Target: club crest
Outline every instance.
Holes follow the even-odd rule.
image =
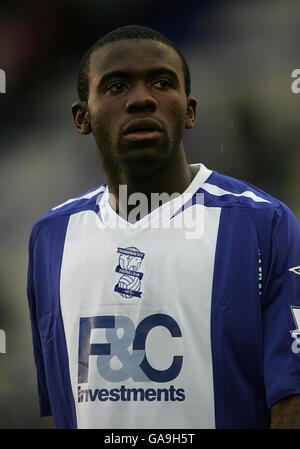
[[[142,293],[141,288],[141,281],[143,277],[144,273],[138,271],[142,263],[145,254],[135,247],[131,247],[123,248],[118,247],[117,252],[119,255],[118,264],[115,270],[117,273],[122,274],[118,282],[114,287],[114,291],[120,294],[124,298],[130,298],[134,297],[141,298]]]

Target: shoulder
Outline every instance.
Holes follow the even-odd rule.
[[[99,197],[105,191],[106,184],[102,184],[99,186],[88,190],[79,195],[64,202],[52,208],[39,218],[32,227],[30,237],[30,242],[36,239],[42,230],[45,231],[47,229],[59,226],[63,223],[66,223],[71,215],[87,210],[92,210],[96,211]]]
[[[274,210],[283,206],[283,203],[279,200],[257,187],[244,181],[213,171],[203,185],[202,188],[206,194],[208,202],[219,207],[244,207]]]
[[[293,223],[293,226],[298,226],[297,221],[293,213],[287,205],[281,201],[257,187],[244,181],[213,171],[204,183],[199,191],[204,194],[204,202],[207,207],[214,207],[221,208],[225,215],[229,215],[231,220],[235,216],[237,220],[243,215],[248,217],[258,228],[268,230],[272,229],[281,223],[288,227],[289,223]]]

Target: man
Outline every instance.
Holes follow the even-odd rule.
[[[79,101],[73,105],[74,122],[81,134],[93,134],[100,153],[107,182],[99,187],[54,208],[36,223],[31,233],[28,284],[28,292],[41,411],[41,416],[53,416],[56,428],[256,428],[300,426],[300,368],[297,333],[300,305],[300,232],[294,216],[285,205],[253,186],[210,170],[202,164],[188,165],[184,151],[183,140],[184,129],[191,129],[195,123],[196,101],[190,94],[190,78],[187,63],[172,43],[154,30],[138,26],[128,26],[113,31],[102,38],[88,51],[81,63],[78,84]],[[151,203],[154,194],[162,194],[156,206]],[[143,205],[136,212],[136,197]]]

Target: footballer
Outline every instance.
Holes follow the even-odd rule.
[[[41,416],[51,416],[56,428],[182,428],[300,428],[300,347],[298,330],[300,321],[300,230],[294,215],[286,205],[254,186],[207,168],[203,163],[188,164],[183,142],[184,131],[192,129],[195,122],[197,101],[191,94],[190,72],[185,58],[168,39],[153,29],[132,25],[116,29],[100,38],[83,56],[78,75],[78,100],[72,108],[75,126],[82,135],[92,134],[100,153],[105,179],[104,183],[53,208],[36,222],[31,233],[29,246],[28,295]],[[151,201],[154,193],[163,197],[154,207]],[[135,210],[134,198],[139,198],[145,206]],[[195,226],[199,230],[193,235],[189,235]]]

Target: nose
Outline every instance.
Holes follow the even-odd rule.
[[[139,84],[130,90],[128,94],[126,105],[126,111],[129,113],[139,112],[141,111],[154,112],[157,107],[157,102],[155,98],[151,95],[147,87],[143,84]]]

